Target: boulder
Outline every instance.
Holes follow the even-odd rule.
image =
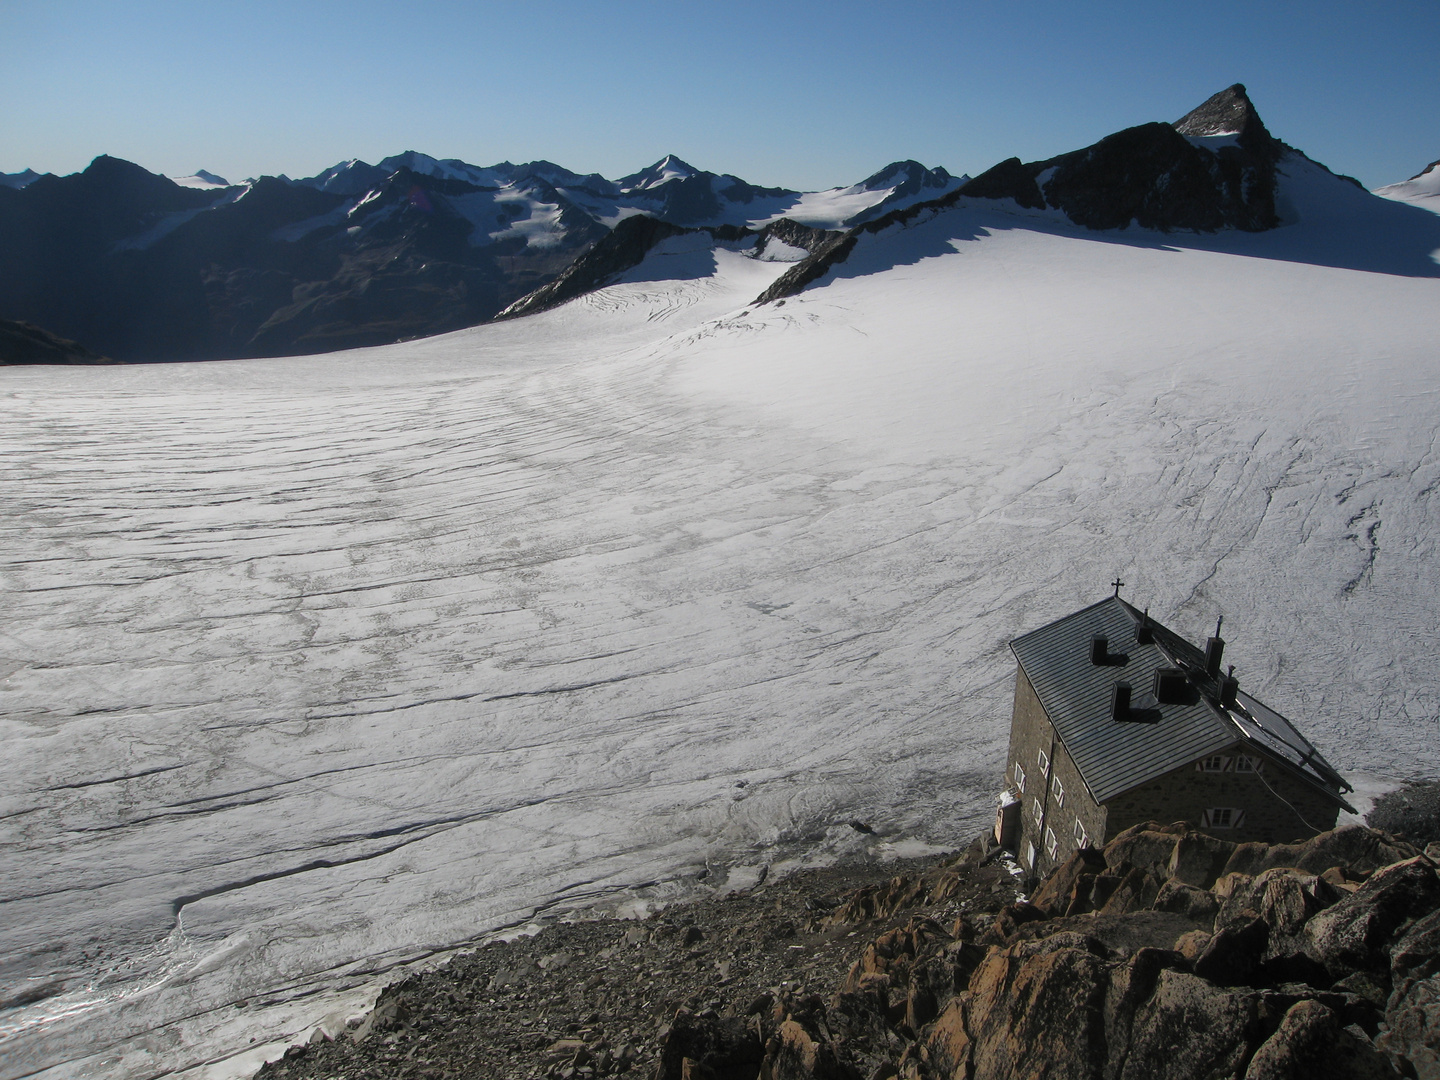
[[[1373,874],[1360,889],[1314,917],[1305,925],[1305,933],[1313,952],[1337,979],[1357,970],[1389,974],[1390,961],[1384,949],[1398,930],[1440,908],[1440,879],[1430,861],[1422,855],[1383,868]]]
[[[1245,1080],[1392,1080],[1400,1075],[1361,1030],[1343,1027],[1334,1011],[1316,1000],[1301,1000],[1289,1008],[1276,1031],[1257,1049],[1244,1074]]]
[[[741,1019],[696,1015],[683,1008],[677,1011],[661,1043],[658,1063],[654,1074],[655,1080],[696,1080],[708,1074],[732,1080],[752,1080],[760,1071],[764,1050],[757,1029]]]
[[[1077,897],[1088,896],[1090,882],[1107,868],[1104,854],[1094,848],[1084,848],[1077,851],[1049,875],[1031,898],[1031,902],[1050,916],[1076,914]]]
[[[1174,847],[1167,871],[1167,877],[1201,889],[1209,889],[1223,872],[1236,847],[1233,842],[1224,841],[1199,832],[1189,832],[1179,838]]]
[[[1239,1075],[1246,1060],[1268,1034],[1257,993],[1219,988],[1192,974],[1169,969],[1160,971],[1154,993],[1136,1013],[1132,1023],[1133,1035],[1117,1080],[1193,1080],[1200,1077],[1233,1077]]]
[[[1232,877],[1228,879],[1230,893],[1221,906],[1214,922],[1217,928],[1245,922],[1254,917],[1261,917],[1275,934],[1286,936],[1297,934],[1308,919],[1324,906],[1317,890],[1317,877],[1292,868],[1279,867],[1266,870],[1248,880]],[[1327,900],[1338,894],[1331,893],[1326,885],[1321,887]]]
[[[1251,979],[1264,956],[1269,939],[1269,927],[1262,919],[1252,918],[1246,922],[1233,924],[1217,931],[1194,962],[1193,969],[1196,975],[1222,986],[1244,985]]]
[[[1118,915],[1148,909],[1154,902],[1160,890],[1160,880],[1151,872],[1138,866],[1133,866],[1121,879],[1114,891],[1099,910],[1104,915]]]
[[[1317,835],[1303,844],[1293,864],[1297,868],[1317,875],[1331,867],[1343,866],[1353,875],[1367,876],[1379,868],[1410,858],[1419,853],[1417,849],[1376,830],[1357,825],[1350,825]]]
[[[1154,910],[1180,914],[1198,924],[1213,926],[1220,907],[1220,900],[1207,889],[1196,887],[1173,878],[1164,883],[1159,890],[1152,905]]]
[[[1261,842],[1239,843],[1227,861],[1221,875],[1242,873],[1253,877],[1268,869],[1296,865],[1303,844],[1278,844],[1272,845]]]
[[[1440,909],[1411,926],[1391,950],[1391,979],[1394,989],[1385,1008],[1387,1030],[1378,1041],[1381,1048],[1410,1062],[1417,1075],[1425,1080],[1440,1080]]]
[[[785,1020],[768,1042],[759,1071],[759,1080],[860,1080],[857,1071],[840,1064],[832,1046],[795,1020]]]
[[[1108,868],[1122,875],[1126,866],[1148,871],[1158,881],[1169,878],[1171,861],[1179,839],[1190,831],[1184,822],[1166,826],[1153,821],[1137,825],[1121,832],[1103,848],[1103,857]]]
[[[1045,1076],[1058,1080],[1088,1080],[1100,1072],[1106,1059],[1103,1020],[1110,964],[1084,947],[1075,947],[1077,935],[1063,934],[1037,942],[1022,942],[1010,948],[993,950],[972,977],[966,1007],[973,1075],[977,1077]],[[962,1042],[954,1037],[947,1052],[954,1056]]]

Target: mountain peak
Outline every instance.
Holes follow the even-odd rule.
[[[1212,96],[1172,125],[1182,135],[1198,137],[1235,135],[1245,137],[1262,133],[1268,135],[1258,114],[1249,98],[1244,84],[1236,83]]]
[[[179,186],[191,188],[204,189],[225,188],[231,186],[228,180],[204,169],[199,169],[194,173],[186,176],[169,178]]]
[[[685,179],[700,174],[698,170],[673,154],[668,154],[648,168],[622,178],[617,182],[622,190],[642,190],[655,187],[675,179]]]

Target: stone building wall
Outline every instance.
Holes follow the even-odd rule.
[[[1026,869],[1046,873],[1071,855],[1078,846],[1074,826],[1078,818],[1092,847],[1102,845],[1106,838],[1106,812],[1092,800],[1076,767],[1064,748],[1023,671],[1017,669],[1011,736],[1006,762],[1006,785],[1021,795],[1021,834],[1017,854]],[[1047,829],[1054,833],[1056,852],[1052,858],[1046,840]],[[1020,792],[1016,764],[1024,771],[1024,791]],[[1027,845],[1033,845],[1035,856],[1033,863],[1026,861]],[[1048,768],[1042,764],[1040,754],[1044,753]]]
[[[1305,839],[1335,827],[1339,811],[1337,804],[1283,767],[1267,760],[1260,763],[1261,774],[1236,770],[1236,762],[1242,753],[1237,745],[1219,755],[1227,760],[1222,771],[1201,771],[1193,762],[1113,798],[1107,804],[1107,838],[1135,824],[1151,820],[1167,823],[1184,821],[1217,837],[1237,842],[1260,841],[1273,844]],[[1206,812],[1218,809],[1245,812],[1239,826],[1206,819]],[[1295,808],[1287,807],[1270,788]]]

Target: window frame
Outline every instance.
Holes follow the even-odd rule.
[[[1064,806],[1065,792],[1063,785],[1058,775],[1052,777],[1051,782],[1052,793],[1056,807],[1059,808]]]
[[[1084,849],[1090,845],[1088,833],[1080,819],[1076,817],[1074,824],[1073,834],[1077,850]]]
[[[1202,812],[1201,828],[1230,830],[1242,828],[1245,818],[1245,812],[1243,808],[1229,807],[1209,807]]]
[[[1058,860],[1058,840],[1052,827],[1047,826],[1045,830],[1044,839],[1045,850],[1049,858],[1053,862]]]
[[[1013,770],[1013,779],[1019,793],[1024,794],[1026,790],[1026,784],[1027,780],[1025,772],[1020,762],[1021,761],[1015,760]]]

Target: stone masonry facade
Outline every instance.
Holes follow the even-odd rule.
[[[1067,859],[1083,842],[1098,848],[1108,840],[1106,809],[1095,803],[1023,671],[1017,669],[1016,687],[1010,745],[1007,760],[1006,784],[1022,799],[1021,832],[1017,853],[1027,870],[1043,874]],[[1033,849],[1033,860],[1026,860]]]
[[[1182,820],[1217,837],[1234,842],[1258,841],[1273,844],[1302,840],[1335,827],[1340,809],[1334,800],[1280,766],[1243,753],[1237,745],[1204,761],[1183,766],[1115,797],[1106,804],[1108,828],[1111,836],[1133,825],[1152,820],[1168,823]]]

